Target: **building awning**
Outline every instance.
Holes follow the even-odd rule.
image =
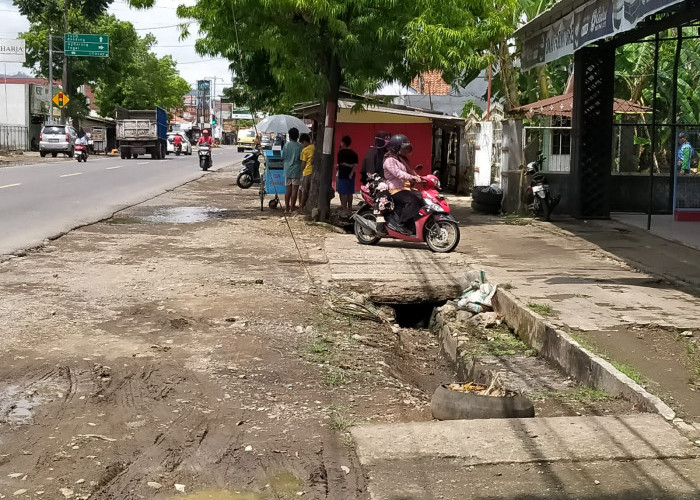
[[[510,114],[517,114],[524,113],[529,119],[533,116],[560,116],[571,117],[573,108],[573,93],[556,96],[542,100],[515,108],[509,111]],[[651,108],[643,106],[633,102],[622,99],[614,98],[613,110],[615,114],[641,114],[650,112]]]
[[[452,116],[437,112],[432,113],[423,109],[414,109],[402,106],[392,105],[366,105],[361,109],[356,109],[358,101],[347,99],[338,99],[338,121],[350,123],[381,123],[402,122],[431,123],[439,125],[456,127],[463,126],[466,122],[464,118]],[[293,109],[292,114],[303,117],[320,114],[322,110],[320,102],[298,103]]]
[[[521,68],[524,70],[553,61],[566,55],[570,55],[579,49],[600,40],[632,30],[644,18],[678,4],[683,4],[687,0],[656,0],[652,1],[630,0],[561,0],[516,31],[513,35],[522,42]]]

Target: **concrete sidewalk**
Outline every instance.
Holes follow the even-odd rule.
[[[392,426],[370,425],[357,428],[352,432],[358,444],[358,454],[370,478],[369,489],[373,499],[491,498],[495,499],[584,498],[589,499],[698,498],[700,470],[700,364],[697,347],[700,325],[700,251],[615,221],[581,221],[565,218],[550,224],[524,218],[487,216],[472,213],[467,198],[449,198],[462,230],[461,243],[454,254],[434,255],[423,245],[384,240],[376,246],[360,246],[353,235],[329,234],[325,240],[328,266],[314,268],[317,277],[358,288],[380,302],[411,302],[456,298],[464,285],[464,272],[483,268],[489,280],[502,288],[501,296],[518,315],[530,316],[529,323],[519,318],[522,338],[536,337],[536,331],[550,331],[566,339],[589,361],[576,372],[585,383],[611,376],[617,382],[658,402],[656,409],[668,420],[682,416],[672,423],[657,415],[639,414],[600,420],[596,417],[518,421],[433,422]],[[536,347],[565,367],[573,355],[550,340]]]

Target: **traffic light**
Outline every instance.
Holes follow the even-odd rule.
[[[214,124],[216,124],[216,116],[214,115],[212,115],[211,123]]]

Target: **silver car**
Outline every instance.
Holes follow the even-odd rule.
[[[56,157],[58,153],[63,153],[67,156],[72,157],[74,149],[75,142],[77,138],[77,133],[74,128],[68,125],[45,125],[42,129],[40,137],[39,149],[41,157],[45,157],[47,153],[51,153],[52,157]]]

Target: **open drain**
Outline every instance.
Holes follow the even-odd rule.
[[[390,303],[381,305],[392,307],[395,312],[395,321],[401,328],[428,328],[435,308],[444,305],[447,301],[438,301],[436,302],[422,302],[400,303]]]

